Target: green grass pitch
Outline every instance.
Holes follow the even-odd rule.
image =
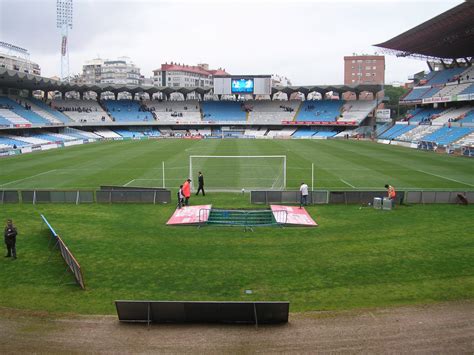
[[[399,206],[394,211],[384,212],[353,205],[343,206],[329,205],[308,207],[308,211],[321,225],[317,228],[256,228],[254,232],[245,232],[240,228],[214,227],[168,227],[164,224],[174,211],[174,203],[170,205],[25,205],[0,205],[0,219],[14,218],[20,233],[18,239],[19,260],[0,259],[0,306],[44,311],[89,314],[114,313],[113,299],[205,300],[290,300],[292,311],[347,309],[449,301],[474,298],[474,243],[472,238],[474,210],[472,206],[447,205]],[[474,189],[474,165],[472,160],[365,142],[332,141],[178,140],[147,140],[98,143],[52,151],[0,159],[0,189],[55,188],[95,188],[104,184],[161,186],[161,163],[165,162],[167,187],[177,186],[188,175],[188,155],[287,155],[288,188],[296,189],[302,180],[311,181],[311,163],[315,163],[316,189],[382,188],[387,182],[401,189]],[[82,292],[72,281],[72,276],[67,274],[58,253],[54,253],[48,263],[48,234],[41,222],[39,213],[44,213],[83,266],[87,290]],[[192,204],[210,203],[221,208],[249,208],[248,196],[237,193],[210,193],[205,197],[191,197]],[[241,174],[250,173],[236,163],[230,183],[239,186]],[[214,171],[203,171],[208,177]],[[253,294],[244,294],[250,288]]]

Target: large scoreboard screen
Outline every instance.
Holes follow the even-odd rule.
[[[241,78],[243,79],[231,79],[231,92],[234,94],[244,93],[249,94],[253,94],[254,90],[254,80],[252,79],[245,79]]]
[[[239,94],[243,95],[247,94],[254,95],[271,95],[271,75],[238,75],[229,76],[214,76],[214,94],[219,95],[232,95]]]

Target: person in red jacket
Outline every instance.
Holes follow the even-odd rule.
[[[182,189],[185,200],[185,206],[189,206],[189,199],[191,195],[191,189],[190,185],[191,179],[187,179],[184,183]]]

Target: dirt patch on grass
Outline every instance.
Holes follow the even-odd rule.
[[[0,308],[0,353],[37,352],[66,352],[73,353],[96,352],[116,352],[137,353],[158,352],[235,353],[258,352],[356,352],[411,352],[472,353],[474,349],[474,301],[464,301],[431,305],[345,312],[315,312],[291,314],[289,324],[274,326],[262,326],[257,329],[253,326],[215,325],[159,325],[125,324],[119,323],[116,316],[89,316],[53,317],[47,314]]]

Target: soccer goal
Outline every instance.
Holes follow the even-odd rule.
[[[209,156],[193,155],[189,157],[189,175],[192,180],[191,186],[194,191],[198,188],[198,172],[201,171],[204,177],[204,187],[206,191],[220,191],[263,190],[282,190],[286,188],[286,155],[257,156]]]

